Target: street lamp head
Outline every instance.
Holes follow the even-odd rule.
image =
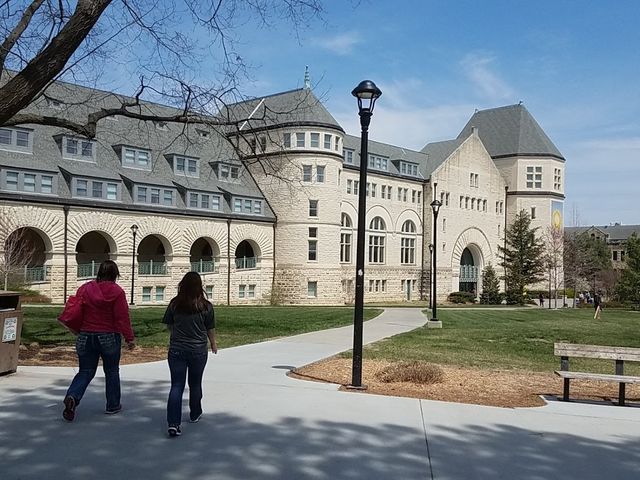
[[[435,199],[437,200],[432,201],[430,205],[435,216],[437,216],[437,215],[442,204],[439,200]]]
[[[375,85],[375,83],[369,80],[364,80],[350,93],[358,99],[358,107],[360,112],[366,111],[372,113],[376,101],[382,94],[381,90]]]
[[[428,246],[429,250],[432,255],[434,247],[434,246],[431,242]]]
[[[133,224],[130,228],[134,236],[138,231],[139,227],[135,224]]]

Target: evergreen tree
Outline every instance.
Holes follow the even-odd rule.
[[[625,267],[621,275],[617,290],[618,297],[623,301],[630,301],[640,305],[640,238],[634,233],[628,239],[626,243],[626,256]]]
[[[483,290],[480,296],[480,304],[490,304],[495,305],[501,303],[501,296],[499,290],[499,280],[497,275],[493,266],[489,263],[485,268],[483,272],[482,281]]]
[[[544,246],[542,240],[536,236],[537,228],[531,228],[531,220],[528,214],[523,210],[515,216],[513,223],[505,231],[505,247],[499,246],[499,252],[502,260],[501,265],[505,271],[507,303],[525,304],[525,288],[529,285],[537,283],[543,280],[544,264]]]

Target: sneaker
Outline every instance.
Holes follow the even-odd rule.
[[[177,426],[169,426],[168,430],[168,434],[171,438],[172,437],[180,436],[182,432],[181,433],[181,428],[178,424]]]
[[[190,423],[198,423],[200,420],[202,416],[202,413],[199,414],[199,415],[190,418]]]
[[[73,421],[75,417],[75,411],[77,403],[74,397],[67,395],[63,401],[65,408],[62,415],[65,420],[69,422]]]
[[[112,408],[108,408],[105,410],[105,414],[116,414],[122,411],[122,406],[121,404],[116,407]]]

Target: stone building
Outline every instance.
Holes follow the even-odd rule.
[[[143,122],[119,116],[100,121],[95,139],[80,138],[61,128],[35,125],[0,128],[0,241],[10,272],[59,303],[95,273],[98,263],[109,257],[119,263],[122,284],[135,304],[166,303],[175,293],[177,282],[189,269],[202,273],[208,295],[217,303],[343,304],[353,302],[358,191],[367,191],[365,302],[427,300],[432,273],[438,272],[438,301],[459,290],[481,293],[481,270],[490,263],[498,267],[498,246],[504,239],[504,229],[517,210],[529,211],[537,227],[562,226],[562,206],[564,198],[564,158],[522,104],[475,112],[456,139],[427,144],[421,151],[370,141],[367,185],[359,185],[360,138],[348,135],[308,87],[231,105],[210,121],[236,125],[223,131],[204,124],[186,125],[158,122]],[[86,115],[90,109],[120,106],[121,96],[61,83],[55,97],[84,105],[68,112],[64,102],[41,99],[31,108],[43,114],[65,118]],[[437,268],[431,265],[429,249],[434,228],[430,203],[435,197],[443,203],[438,218]],[[176,113],[170,108],[145,102],[138,108],[147,113]]]
[[[625,246],[629,237],[634,234],[640,237],[640,225],[621,225],[619,222],[612,225],[582,227],[566,227],[566,232],[576,235],[585,234],[605,242],[609,248],[611,255],[612,265],[615,270],[620,270],[624,268],[625,264],[626,252]]]

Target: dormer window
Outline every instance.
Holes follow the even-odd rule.
[[[157,130],[166,131],[168,130],[168,126],[167,122],[161,121],[154,121],[154,124]]]
[[[219,180],[224,181],[236,181],[239,177],[240,167],[236,165],[232,165],[221,163],[218,166],[218,176]]]
[[[173,170],[176,175],[181,175],[193,177],[199,177],[199,162],[197,158],[174,155],[173,158]]]
[[[121,150],[121,159],[123,167],[128,167],[149,170],[151,169],[150,162],[150,151],[133,147],[123,146]]]
[[[0,128],[0,149],[28,153],[32,153],[33,139],[33,131],[28,129],[18,128]]]
[[[413,176],[418,176],[418,165],[413,163],[404,162],[400,162],[400,170],[401,174]]]
[[[196,128],[196,131],[199,137],[200,136],[202,138],[210,138],[210,132],[206,130]]]
[[[343,149],[344,161],[344,163],[351,164],[353,164],[353,157],[354,151],[352,150],[347,149]]]
[[[96,161],[96,142],[91,140],[74,137],[64,136],[62,139],[62,155],[64,159],[94,162]]]
[[[369,168],[386,171],[388,170],[388,159],[377,155],[369,155],[369,165],[368,163]]]

